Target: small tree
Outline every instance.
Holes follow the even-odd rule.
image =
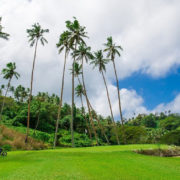
[[[18,73],[14,70],[16,70],[16,64],[11,62],[9,63],[5,66],[7,67],[2,70],[3,78],[8,80],[7,88],[4,96],[2,105],[1,110],[0,119],[0,123],[2,119],[2,115],[5,102],[5,99],[7,95],[8,91],[10,87],[12,78],[15,77],[17,80],[20,76],[19,73]]]

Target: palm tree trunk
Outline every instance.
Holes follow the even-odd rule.
[[[37,121],[34,131],[34,135],[38,127],[40,119],[40,112],[38,111]]]
[[[33,82],[33,78],[35,65],[36,56],[37,50],[38,39],[37,38],[36,42],[34,56],[32,69],[31,78],[30,91],[28,103],[28,111],[27,126],[26,137],[25,141],[27,144],[28,140],[29,130],[30,116],[30,105],[32,97]]]
[[[67,51],[66,49],[65,54],[64,65],[63,70],[62,83],[61,88],[61,92],[59,105],[57,118],[56,123],[55,134],[53,147],[55,148],[56,147],[57,139],[57,135],[59,123],[61,116],[61,111],[63,99],[63,95],[64,85],[64,79],[65,73],[66,63],[67,55]]]
[[[104,136],[106,140],[107,144],[109,144],[109,142],[108,138],[105,133],[105,131],[101,123],[100,122],[100,121],[97,116],[96,113],[95,114],[95,118],[98,123],[99,128],[100,126],[102,136]],[[95,112],[95,111],[94,110],[92,107],[92,106],[89,101],[88,99],[88,101],[89,105],[91,109],[91,110]]]
[[[83,70],[84,72],[83,65],[83,58],[82,61],[82,79],[84,92],[86,100],[87,105],[90,118],[90,121],[93,131],[96,141],[97,145],[99,145],[98,140],[97,134],[95,128],[93,120],[92,115],[90,108],[88,99],[85,85],[84,78],[84,74]]]
[[[74,138],[74,130],[73,126],[74,128],[73,122],[74,124],[74,69],[75,57],[73,58],[72,69],[72,101],[71,116],[72,117],[71,120],[70,124],[71,132],[71,137],[72,147],[75,147]],[[75,47],[75,51],[76,51],[77,43],[76,41]]]
[[[110,99],[109,94],[109,93],[106,81],[103,71],[102,70],[102,74],[104,82],[106,89],[107,96],[110,110],[111,114],[111,116],[113,123],[116,136],[117,144],[119,145],[120,144],[118,134],[117,127],[115,122],[113,113]]]
[[[88,130],[89,136],[91,140],[92,138],[92,134],[89,126],[88,121],[85,115],[83,102],[82,95],[80,95],[81,102],[82,108],[82,113],[85,119],[87,128]],[[81,86],[81,83],[79,77],[78,78],[79,83]]]
[[[115,74],[117,87],[118,98],[119,102],[119,108],[121,120],[122,128],[122,133],[124,141],[124,144],[126,140],[125,139],[124,126],[124,122],[122,114],[121,104],[120,95],[119,83],[118,79],[117,74],[115,63],[114,57],[112,57],[112,60]]]
[[[3,99],[3,101],[1,109],[0,120],[0,124],[2,120],[2,115],[4,107],[5,101],[5,99],[7,95],[10,85],[12,77],[9,79],[8,85],[6,90],[5,95]]]

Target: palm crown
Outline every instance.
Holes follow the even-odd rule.
[[[36,24],[32,25],[32,29],[27,29],[28,36],[30,44],[30,46],[33,46],[34,45],[36,41],[40,40],[42,45],[44,45],[44,44],[49,42],[43,37],[44,33],[48,33],[50,31],[47,29],[42,29],[39,23],[34,23]]]
[[[82,75],[82,65],[79,65],[76,61],[74,64],[74,73],[75,77],[78,77],[81,73]]]
[[[106,64],[107,64],[109,60],[108,59],[104,59],[103,56],[102,50],[100,50],[94,53],[94,58],[91,62],[90,64],[93,64],[95,66],[92,68],[98,67],[98,68],[100,72],[105,71],[106,71]]]
[[[83,86],[80,84],[78,85],[77,85],[76,89],[75,87],[76,94],[78,97],[83,95],[84,94],[83,90]]]
[[[15,70],[16,68],[16,64],[11,62],[7,64],[6,67],[8,68],[4,68],[2,71],[3,76],[4,74],[3,78],[7,79],[11,79],[14,75],[15,76],[17,80],[20,76],[19,73],[18,74]]]
[[[116,54],[119,56],[121,56],[120,52],[119,51],[119,50],[123,50],[121,46],[117,46],[114,42],[113,44],[113,40],[112,37],[108,37],[107,39],[107,43],[106,43],[103,45],[107,48],[104,49],[104,52],[107,52],[107,56],[108,58],[111,57],[111,60],[114,60]]]
[[[72,22],[68,20],[67,22],[66,20],[66,26],[69,32],[70,32],[69,45],[72,49],[76,49],[75,45],[76,46],[77,44],[84,43],[85,45],[85,40],[84,42],[83,38],[87,38],[86,34],[88,34],[85,31],[85,27],[84,27],[80,25],[78,20],[74,17],[74,21]]]
[[[61,53],[64,49],[65,47],[68,52],[69,50],[69,41],[71,33],[69,31],[65,31],[60,35],[59,40],[59,41],[56,45],[58,49],[59,47],[59,53]]]
[[[0,17],[0,38],[7,40],[8,40],[10,35],[8,33],[2,32],[3,27],[2,27],[1,23],[2,17]]]
[[[78,49],[73,52],[73,56],[77,59],[75,60],[81,60],[85,58],[86,62],[88,62],[88,59],[93,59],[94,58],[91,52],[89,51],[91,51],[91,47],[86,46],[84,43],[81,43],[78,48]]]

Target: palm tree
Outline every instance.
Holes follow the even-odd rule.
[[[83,39],[87,37],[86,35],[87,33],[85,31],[85,27],[81,26],[76,18],[74,16],[74,18],[73,22],[69,21],[66,21],[66,26],[68,30],[70,33],[69,43],[69,47],[74,51],[76,50],[78,44],[83,43],[85,43]],[[72,115],[71,122],[71,129],[72,143],[72,147],[76,146],[74,144],[74,134],[73,130],[74,114],[74,67],[75,57],[73,58],[72,69],[72,100],[71,117]]]
[[[10,35],[8,33],[2,32],[3,27],[2,27],[1,23],[2,19],[2,17],[0,17],[0,38],[7,40],[8,40]]]
[[[123,133],[124,134],[124,122],[123,118],[121,105],[120,94],[119,83],[117,75],[116,67],[115,62],[115,58],[117,54],[120,58],[121,55],[119,51],[122,50],[123,50],[121,46],[117,46],[113,41],[112,37],[108,37],[107,39],[107,43],[104,44],[105,47],[104,52],[107,52],[107,58],[110,58],[113,64],[116,80],[117,89],[119,104],[119,108],[121,121]],[[125,139],[124,137],[124,141],[125,143]],[[124,135],[122,136],[126,137]]]
[[[87,105],[90,118],[91,125],[93,130],[93,132],[95,136],[97,144],[98,144],[98,140],[97,135],[94,124],[92,115],[91,110],[90,104],[87,94],[84,78],[84,74],[83,70],[84,59],[85,59],[87,63],[89,59],[93,59],[94,58],[91,52],[90,53],[91,49],[91,48],[86,46],[84,43],[82,43],[78,46],[80,47],[76,50],[75,50],[73,55],[77,60],[81,61],[81,65],[82,71],[81,76],[82,74],[82,81],[84,92],[84,93],[86,100]]]
[[[56,123],[55,133],[54,142],[54,148],[56,147],[57,137],[58,128],[59,124],[59,121],[61,117],[61,111],[63,98],[64,82],[65,71],[66,65],[66,61],[68,53],[70,49],[69,48],[69,39],[70,33],[69,31],[65,31],[60,35],[59,42],[57,44],[57,48],[59,48],[59,53],[61,53],[64,49],[65,51],[64,64],[63,71],[62,80],[61,91],[59,105],[57,118]]]
[[[32,95],[33,83],[33,79],[35,64],[37,49],[38,42],[40,41],[43,46],[46,45],[44,44],[49,42],[43,37],[44,33],[48,33],[50,31],[47,29],[42,29],[39,23],[34,23],[36,24],[32,25],[32,29],[27,29],[28,36],[30,44],[30,45],[32,48],[35,44],[35,48],[33,61],[31,77],[30,91],[28,103],[28,111],[27,126],[26,141],[25,139],[26,143],[28,140],[29,130],[30,114],[30,106]]]
[[[5,99],[7,95],[8,91],[9,90],[12,78],[15,77],[17,80],[20,76],[19,73],[18,73],[14,70],[16,70],[16,64],[11,62],[7,64],[6,67],[7,68],[2,69],[2,74],[4,75],[3,78],[9,80],[7,86],[7,87],[3,100],[3,101],[1,109],[0,119],[0,123],[2,119],[2,115],[5,102]]]
[[[84,92],[82,84],[79,84],[75,89],[77,97],[80,97],[82,110],[82,114],[86,122],[86,124],[88,131],[90,139],[92,139],[92,135],[89,125],[88,121],[85,114],[85,108],[84,108],[82,96],[84,95]]]
[[[95,51],[94,58],[91,62],[92,63],[89,63],[94,65],[94,69],[96,67],[98,67],[99,71],[101,74],[102,75],[106,90],[108,101],[111,114],[111,116],[113,123],[116,136],[117,143],[120,144],[119,141],[118,133],[116,124],[114,120],[114,116],[113,114],[112,107],[111,103],[108,89],[106,81],[104,74],[105,71],[106,73],[106,64],[108,63],[109,59],[104,59],[103,56],[102,50],[100,50],[96,52]]]

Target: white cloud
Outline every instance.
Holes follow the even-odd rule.
[[[173,113],[180,113],[180,94],[178,94],[173,101],[172,101],[168,103],[163,103],[157,106],[154,110],[154,112],[158,112],[169,111],[169,110]]]
[[[116,59],[117,70],[120,79],[128,77],[133,73],[139,71],[154,77],[158,77],[165,76],[174,66],[179,67],[180,63],[180,34],[179,30],[180,26],[180,0],[159,0],[153,1],[137,0],[133,1],[129,0],[126,1],[122,0],[66,0],[32,0],[32,2],[19,0],[0,0],[0,16],[3,16],[3,25],[5,29],[11,36],[8,42],[0,40],[0,69],[9,61],[15,61],[21,76],[20,80],[12,82],[15,84],[21,84],[29,86],[33,54],[34,49],[29,47],[27,38],[26,29],[31,27],[33,23],[38,22],[45,28],[50,28],[50,33],[46,35],[49,43],[45,47],[39,46],[35,71],[34,93],[38,91],[46,91],[60,94],[60,90],[63,61],[63,55],[58,55],[56,45],[60,33],[65,30],[65,21],[75,16],[78,18],[81,24],[86,26],[90,37],[87,41],[93,48],[93,50],[99,49],[106,40],[107,36],[112,35],[115,41],[122,46],[124,50],[121,59]],[[109,109],[105,103],[105,97],[104,86],[101,77],[97,71],[93,71],[86,65],[85,72],[85,77],[89,96],[92,102],[95,102],[95,105],[99,112],[103,112],[105,116]],[[143,105],[143,99],[133,90],[122,89],[122,107],[126,116],[130,116],[131,112],[145,112],[149,111]],[[116,116],[118,115],[117,97],[115,96],[116,90],[111,81],[114,79],[114,73],[112,69],[112,64],[109,64],[107,70],[107,78],[112,97],[113,105],[113,109]],[[64,97],[66,101],[70,102],[71,96],[71,80],[69,72],[71,63],[71,59],[69,58],[66,72],[65,91]],[[4,82],[0,76],[0,82]]]
[[[163,112],[171,110],[172,113],[180,113],[180,94],[178,94],[175,98],[175,99],[168,103],[164,103],[160,104],[156,107],[153,109],[148,109],[145,107],[143,98],[139,95],[137,93],[135,90],[129,90],[124,88],[120,91],[121,97],[121,103],[123,112],[123,116],[128,119],[129,118],[135,116],[139,114],[146,114],[159,112]],[[109,105],[107,99],[106,91],[105,89],[101,89],[95,98],[91,98],[95,108],[99,114],[104,114],[102,115],[106,116],[110,115]],[[117,121],[119,118],[119,109],[118,102],[117,91],[116,87],[112,85],[108,85],[108,88],[111,93],[111,101],[113,109],[113,113]]]
[[[123,88],[120,92],[121,98],[121,102],[123,114],[123,116],[127,118],[131,117],[140,113],[149,113],[149,111],[145,108],[143,104],[144,102],[142,97],[137,94],[135,90],[130,90]],[[101,89],[95,98],[92,98],[92,101],[97,112],[106,116],[110,115],[110,113],[109,106],[105,89]],[[108,85],[109,93],[110,91],[110,96],[113,112],[115,119],[119,119],[120,114],[119,113],[119,106],[118,102],[117,89],[116,87],[112,85]]]

